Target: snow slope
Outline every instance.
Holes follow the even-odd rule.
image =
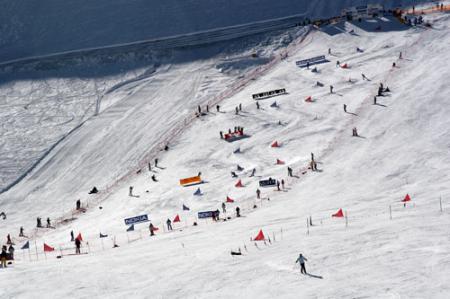
[[[27,251],[10,270],[0,272],[0,294],[5,298],[30,297],[37,292],[45,292],[48,297],[101,297],[116,298],[132,295],[142,298],[203,298],[207,297],[284,298],[448,298],[450,291],[446,278],[449,273],[448,232],[450,204],[447,199],[449,195],[449,108],[445,101],[450,92],[445,80],[450,74],[447,66],[450,23],[449,15],[436,14],[426,18],[433,19],[433,29],[403,27],[391,19],[379,19],[365,23],[345,24],[311,33],[285,60],[222,105],[223,113],[210,113],[194,123],[180,138],[170,144],[170,151],[159,155],[161,168],[156,170],[157,184],[149,180],[151,173],[145,171],[123,185],[98,208],[90,209],[71,223],[42,233],[36,244],[41,248],[43,242],[72,251],[68,238],[68,231],[81,232],[90,245],[84,244],[83,251],[90,250],[89,255],[54,258],[59,252],[48,254],[45,260],[40,250],[39,261],[28,262]],[[161,231],[164,220],[179,214],[182,220],[175,231],[148,238],[145,224],[138,225],[136,232],[126,234],[123,218],[147,212]],[[215,223],[200,221],[197,227],[192,226],[197,211],[218,208],[228,194],[237,202],[228,206],[230,221]],[[296,60],[326,53],[330,46],[332,50],[329,63],[320,65],[318,74],[295,67]],[[286,190],[262,189],[264,201],[255,201],[257,179],[268,176],[286,179]],[[218,131],[242,125],[251,137],[232,144],[220,140]],[[196,174],[199,170],[207,182],[199,186],[205,194],[196,198],[192,194],[198,186],[185,188],[178,185],[178,178]],[[261,101],[261,109],[257,110],[250,94],[275,88],[286,88],[288,95]],[[300,251],[308,258],[307,269],[313,274],[322,278],[300,276],[294,262]],[[273,244],[259,243],[258,247],[248,240],[262,228]],[[393,92],[378,99],[379,105],[371,105],[380,81]],[[230,174],[238,164],[246,169],[238,174],[246,187],[236,188]],[[36,213],[30,209],[17,212],[17,218],[6,224],[13,226],[26,217],[33,219]],[[307,170],[310,152],[314,152],[320,172]],[[348,221],[330,218],[340,207],[347,211]],[[194,73],[207,71],[187,65],[191,76],[181,76],[180,80],[190,80]],[[286,166],[292,166],[298,178],[286,178]],[[133,124],[145,130],[146,118],[137,118]],[[245,217],[235,218],[232,212],[237,204]],[[308,233],[304,221],[311,215],[314,225]],[[404,207],[400,202],[408,192],[413,200]],[[231,257],[228,251],[239,249],[245,254],[240,257]],[[127,197],[129,184],[134,186],[137,197]],[[379,24],[392,29],[384,32],[372,31]],[[336,68],[336,60],[350,65],[349,69]],[[361,137],[351,137],[351,129],[356,125]],[[242,114],[234,115],[234,107],[243,104]],[[162,109],[158,116],[170,121],[170,116]],[[110,234],[102,243],[98,236],[99,232]],[[282,144],[280,148],[269,147],[275,139]],[[182,203],[192,208],[190,212],[181,212]],[[257,177],[249,178],[249,171],[255,167]],[[274,164],[277,157],[287,163],[283,166]],[[112,250],[112,235],[120,246]],[[313,96],[315,103],[304,102],[306,96]],[[439,210],[439,196],[443,198],[443,212]],[[361,73],[365,74],[372,81],[361,80]],[[329,94],[329,84],[334,86],[335,94]],[[325,83],[324,87],[315,86],[316,80]],[[174,95],[181,92],[173,82]],[[243,153],[232,154],[239,145]],[[345,103],[349,113],[344,113],[341,106]],[[279,108],[269,107],[276,100]],[[356,53],[356,47],[362,48],[364,53]],[[342,32],[331,36],[325,32]],[[121,102],[109,108],[121,107]],[[397,59],[401,50],[404,58]]]
[[[70,0],[66,1],[45,0],[38,3],[23,1],[22,2],[2,0],[0,14],[0,62],[89,48],[100,47],[166,37],[219,28],[303,14],[310,18],[336,16],[340,14],[342,8],[369,3],[371,1],[355,0],[326,1],[322,0],[309,1],[287,0],[280,1],[260,0],[239,1],[235,0],[194,0],[180,1],[116,0],[112,1],[98,0],[94,2]],[[426,1],[398,0],[379,1],[388,8],[411,4],[416,4]]]

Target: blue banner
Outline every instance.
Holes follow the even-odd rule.
[[[143,215],[142,215],[129,218],[124,219],[124,221],[126,225],[130,225],[143,222],[147,222],[149,221],[148,216],[147,214]]]
[[[213,216],[215,212],[216,211],[207,211],[203,212],[198,212],[198,218],[200,219],[213,217]]]

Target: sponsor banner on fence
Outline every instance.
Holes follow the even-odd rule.
[[[205,211],[203,212],[198,212],[198,218],[200,219],[209,218],[213,217],[213,216],[215,212],[216,211]]]
[[[267,98],[283,94],[286,94],[286,90],[284,88],[282,89],[278,89],[265,92],[258,93],[254,94],[252,94],[252,98],[256,100],[261,99]]]
[[[271,186],[277,185],[276,184],[276,180],[271,178],[270,178],[266,180],[260,180],[259,183],[260,187]]]
[[[129,218],[124,219],[124,221],[126,225],[130,225],[143,222],[147,222],[149,221],[148,216],[147,214],[143,215],[142,215]]]
[[[320,55],[322,56],[318,56],[302,60],[298,61],[296,61],[296,65],[301,68],[309,66],[316,64],[328,62],[328,61],[325,57],[325,55]]]

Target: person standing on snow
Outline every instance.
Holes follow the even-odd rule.
[[[72,229],[70,233],[71,238],[71,242],[75,241],[74,240],[74,233]]]
[[[222,209],[223,213],[226,213],[226,205],[223,201],[222,205]]]
[[[9,233],[7,236],[7,244],[12,244],[11,238]]]
[[[153,224],[151,223],[150,222],[149,228],[150,232],[150,236],[154,236],[154,229],[155,229]]]
[[[7,266],[7,262],[6,264],[7,258],[7,247],[5,246],[3,246],[2,249],[0,256],[0,259],[2,268],[6,268]]]
[[[21,226],[20,228],[19,237],[24,237],[24,228]]]
[[[166,222],[167,226],[167,227],[169,231],[173,230],[172,227],[170,218],[169,220],[168,218]]]
[[[14,260],[14,253],[15,249],[12,245],[12,243],[8,248],[8,250],[9,256],[11,260]]]
[[[295,263],[299,263],[301,268],[301,273],[306,275],[307,273],[305,266],[305,261],[307,261],[307,260],[300,252],[300,254]]]
[[[129,196],[132,197],[133,195],[133,186],[130,186],[129,189]]]
[[[49,216],[46,221],[47,223],[47,228],[50,228],[51,226],[51,222]]]
[[[261,192],[258,188],[256,191],[257,199],[260,199],[260,194]]]
[[[292,168],[289,167],[287,168],[288,172],[288,176],[291,177],[293,176],[293,172]]]
[[[80,251],[81,245],[81,240],[78,238],[76,238],[75,241],[76,250],[75,254],[81,254],[81,249]]]
[[[236,217],[240,217],[241,216],[240,213],[240,208],[238,207],[236,207]]]
[[[283,178],[281,181],[282,189],[285,189],[285,182]]]
[[[343,108],[345,113],[347,113],[347,105],[345,104],[343,104]]]

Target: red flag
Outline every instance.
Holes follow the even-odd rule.
[[[341,68],[346,69],[348,68],[348,64],[346,63],[342,65]]]
[[[406,194],[405,198],[401,201],[403,202],[407,202],[412,200],[411,199],[409,195],[410,194]]]
[[[256,241],[264,241],[265,239],[265,237],[263,233],[262,229],[261,229],[258,234],[253,240]]]
[[[228,203],[233,203],[234,201],[235,200],[231,199],[228,195],[226,201]]]
[[[158,231],[160,229],[158,227],[154,226],[153,229],[154,231]]]
[[[344,217],[343,210],[341,209],[339,209],[336,213],[331,216],[333,217]]]
[[[305,102],[312,102],[312,98],[313,97],[309,96],[305,99]]]
[[[243,187],[243,185],[240,179],[235,185],[235,187]]]
[[[44,252],[49,252],[54,251],[54,248],[44,243]]]
[[[80,232],[76,238],[76,240],[83,241],[83,239],[81,234]]]
[[[173,221],[174,222],[180,222],[181,221],[179,215],[177,214]]]
[[[277,141],[276,141],[272,143],[271,146],[272,147],[279,147],[279,145]]]
[[[284,161],[277,159],[276,162],[277,165],[283,165],[286,163]]]

